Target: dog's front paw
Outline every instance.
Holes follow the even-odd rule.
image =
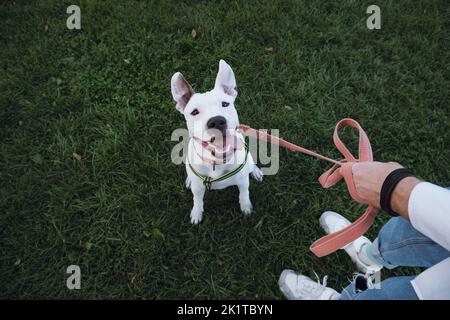
[[[249,201],[243,201],[245,202],[241,202],[240,205],[241,210],[245,215],[249,215],[252,211],[253,210],[252,203]]]
[[[251,173],[252,176],[256,181],[261,182],[263,179],[263,174],[261,170],[255,165],[253,171]]]
[[[199,224],[202,220],[203,212],[200,210],[196,208],[193,208],[190,215],[192,225],[193,224]]]
[[[190,181],[189,177],[187,177],[185,183],[187,189],[190,189],[191,187],[191,179]]]

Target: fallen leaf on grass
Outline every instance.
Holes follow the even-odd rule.
[[[164,235],[159,229],[155,228],[153,231],[153,235],[152,233],[153,237],[155,237],[156,238],[164,241],[165,240],[165,236]]]
[[[36,164],[42,164],[43,162],[43,158],[40,154],[36,154],[32,156],[32,161]]]
[[[260,228],[262,226],[264,219],[263,217],[261,220],[260,218],[260,221],[256,224],[254,229],[256,230]]]
[[[267,47],[266,46],[265,51],[269,52],[273,52],[274,48],[273,50],[273,47]]]
[[[73,154],[73,158],[78,161],[81,161],[82,159],[81,155],[79,155],[79,154],[74,152]]]

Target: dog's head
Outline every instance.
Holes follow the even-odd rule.
[[[172,76],[171,83],[171,89],[173,98],[176,104],[176,108],[183,114],[186,120],[190,136],[202,141],[204,143],[211,144],[222,149],[236,148],[237,143],[235,133],[239,125],[238,115],[234,105],[234,102],[237,96],[236,82],[233,70],[224,60],[220,60],[219,65],[219,70],[215,81],[215,85],[213,90],[203,93],[194,93],[192,88],[179,71]]]

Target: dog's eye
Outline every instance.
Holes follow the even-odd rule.
[[[198,109],[194,109],[191,113],[191,115],[195,116],[199,114],[199,113]]]
[[[228,107],[230,103],[228,102],[222,102],[222,107]]]

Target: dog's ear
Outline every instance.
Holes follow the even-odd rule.
[[[194,93],[192,88],[179,71],[172,76],[171,81],[171,90],[173,98],[176,104],[176,108],[183,114],[184,109],[188,103]]]
[[[235,77],[234,73],[232,69],[224,60],[220,60],[219,65],[219,70],[216,79],[215,84],[215,88],[222,91],[226,94],[231,96],[236,97],[238,93],[237,90]]]

